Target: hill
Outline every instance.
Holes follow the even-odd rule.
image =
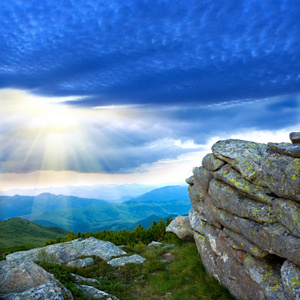
[[[63,237],[67,235],[67,231],[63,229],[55,227],[46,227],[36,224],[35,223],[21,218],[16,217],[0,223],[0,248],[7,248],[23,246],[32,247],[36,247],[43,246],[46,242],[59,236]]]

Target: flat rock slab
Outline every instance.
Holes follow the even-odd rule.
[[[67,266],[74,267],[79,267],[81,268],[93,265],[94,263],[94,259],[92,258],[86,258],[82,259],[78,259],[71,261],[67,264]]]
[[[172,248],[175,247],[175,244],[167,244],[155,241],[153,241],[147,245],[149,246],[147,247],[152,247],[156,248],[154,247],[165,248],[170,248],[168,247]]]
[[[18,293],[12,293],[2,296],[2,299],[9,300],[47,300],[51,299],[56,300],[73,300],[73,297],[71,293],[65,288],[60,284],[57,282],[52,281],[47,283],[46,283],[25,291],[26,292]]]
[[[96,284],[101,285],[101,284],[97,279],[91,278],[86,278],[76,274],[71,273],[71,275],[75,278],[76,282],[86,282],[90,284]]]
[[[254,184],[260,186],[267,186],[265,182],[264,175],[261,167],[264,153],[267,149],[267,145],[258,143],[240,140],[232,139],[227,140],[223,140],[215,143],[212,147],[213,154],[220,159],[225,161],[242,174],[243,177]]]
[[[108,261],[108,265],[109,264],[114,267],[123,266],[130,263],[136,264],[140,264],[145,262],[143,261],[147,260],[139,255],[135,254],[130,256],[125,256],[117,258],[111,259],[113,260]]]
[[[6,259],[10,261],[15,260],[23,261],[26,260],[32,260],[34,261],[43,260],[43,257],[47,258],[48,256],[52,257],[53,256],[56,262],[61,263],[67,263],[78,258],[82,256],[92,256],[94,255],[106,261],[110,260],[112,257],[126,254],[126,252],[122,250],[111,242],[104,241],[91,237],[85,240],[79,239],[69,242],[46,246],[46,247],[32,249],[27,251],[22,251],[13,253],[6,256]]]
[[[189,214],[189,219],[192,229],[202,234],[203,234],[204,229],[207,223],[207,222],[201,219],[199,215],[195,210],[196,209],[190,209]]]
[[[268,146],[272,151],[289,156],[297,158],[300,158],[300,143],[296,144],[284,143],[268,143]]]

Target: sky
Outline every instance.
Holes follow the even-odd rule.
[[[52,186],[139,183],[146,184],[181,183],[192,174],[193,167],[201,165],[202,156],[210,152],[211,145],[221,139],[237,138],[261,142],[289,142],[289,131],[300,131],[300,6],[299,0],[249,0],[237,1],[205,0],[201,1],[139,0],[135,1],[73,0],[1,0],[0,8],[0,191],[16,188],[35,188]]]

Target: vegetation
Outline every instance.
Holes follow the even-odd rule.
[[[98,257],[94,257],[96,263],[92,266],[81,268],[63,266],[48,262],[52,259],[47,258],[39,264],[51,273],[55,274],[56,278],[62,282],[72,293],[75,299],[86,299],[74,283],[74,278],[69,277],[71,272],[87,278],[96,278],[102,285],[94,284],[92,285],[101,290],[114,295],[123,300],[142,299],[196,299],[219,300],[227,300],[234,299],[225,288],[221,286],[215,278],[207,275],[205,271],[196,247],[194,243],[183,241],[172,234],[166,233],[165,229],[170,221],[169,219],[165,222],[161,221],[158,222],[154,221],[151,228],[145,229],[139,225],[133,231],[125,230],[118,232],[109,231],[80,233],[75,234],[71,231],[64,239],[58,238],[51,243],[62,241],[68,241],[77,238],[87,238],[91,236],[104,240],[108,240],[119,245],[124,244],[123,249],[129,254],[138,254],[147,259],[145,263],[139,265],[131,264],[121,267],[116,268],[109,265],[104,261]],[[175,244],[175,247],[150,247],[146,245],[154,240]]]
[[[40,247],[44,245],[48,241],[55,238],[59,235],[63,238],[69,233],[65,230],[57,227],[47,227],[41,226],[32,222],[16,217],[0,223],[0,254],[2,258],[7,254],[12,252],[26,250],[36,247]]]

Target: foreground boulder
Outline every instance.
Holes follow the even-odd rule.
[[[73,299],[71,294],[61,283],[57,281],[53,275],[49,273],[32,261],[19,262],[13,261],[0,261],[0,293],[4,299]]]
[[[206,155],[203,160],[201,167],[195,168],[191,177],[186,180],[189,185],[189,194],[193,208],[190,212],[189,218],[197,248],[207,272],[215,277],[222,284],[239,300],[268,299],[300,299],[300,169],[299,142],[300,133],[292,133],[291,138],[293,143],[270,144],[262,144],[238,140],[227,140],[217,142],[212,148],[213,153]],[[187,220],[175,223],[176,232],[187,231]],[[177,234],[181,239],[184,235]]]

